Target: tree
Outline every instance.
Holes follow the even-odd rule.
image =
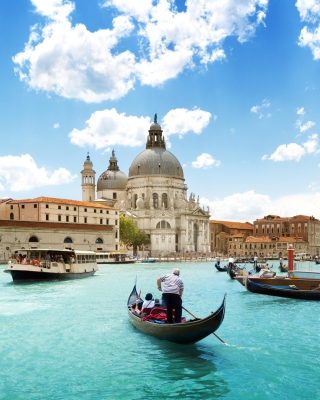
[[[131,218],[120,216],[120,220],[119,224],[120,226],[120,241],[127,247],[133,247],[134,254],[138,253],[137,252],[137,248],[143,245],[149,244],[150,240],[149,236],[144,232],[146,231],[139,230],[136,226],[134,222]]]

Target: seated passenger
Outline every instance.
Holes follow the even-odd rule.
[[[150,308],[150,310],[153,306],[154,308],[154,303],[155,303],[153,299],[153,297],[151,293],[147,293],[146,297],[145,295],[145,300],[142,305],[142,313],[145,308]]]
[[[161,304],[159,299],[155,299],[154,302],[154,307],[152,308],[157,308],[155,307],[161,308]]]

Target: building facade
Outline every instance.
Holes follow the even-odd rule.
[[[100,175],[97,184],[97,202],[111,204],[122,213],[131,216],[140,230],[144,230],[150,236],[150,245],[144,247],[144,252],[151,256],[164,256],[174,252],[182,255],[189,252],[202,253],[210,253],[209,234],[209,209],[205,210],[200,207],[199,200],[193,192],[187,199],[187,188],[182,167],[177,158],[167,150],[160,126],[155,115],[154,123],[150,127],[146,143],[146,149],[136,156],[129,169],[128,177],[119,169],[117,160],[113,150],[108,169]],[[83,199],[87,197],[86,187],[82,185]],[[93,173],[86,171],[87,176],[95,175]]]
[[[271,241],[275,246],[276,252],[282,256],[287,253],[284,243],[292,244],[296,253],[307,253],[313,256],[320,254],[320,221],[312,216],[299,215],[291,217],[282,217],[274,215],[268,215],[260,219],[258,219],[253,222],[254,228],[253,236],[257,238],[265,236],[271,239]]]
[[[9,198],[1,200],[0,205],[0,260],[6,260],[16,248],[38,248],[43,247],[70,248],[88,250],[113,250],[119,247],[119,212],[114,208],[104,204],[46,197],[40,197],[32,199],[14,200]]]

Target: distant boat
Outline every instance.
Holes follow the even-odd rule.
[[[220,272],[226,272],[228,271],[228,267],[226,266],[219,266],[221,265],[216,263],[215,266],[216,269]]]
[[[320,300],[320,287],[314,288],[315,289],[303,290],[299,289],[296,285],[292,284],[293,285],[277,285],[267,284],[256,282],[251,281],[249,277],[246,280],[246,288],[249,292],[261,294],[274,296],[287,298],[307,300]]]
[[[97,263],[100,264],[122,264],[135,263],[136,259],[130,257],[125,250],[115,250],[111,251],[97,251],[96,254]]]
[[[98,269],[96,259],[96,255],[94,251],[85,251],[65,249],[57,249],[41,248],[39,249],[23,249],[17,250],[18,259],[10,259],[4,272],[11,274],[14,283],[50,280],[66,280],[83,278],[94,274]],[[19,254],[24,255],[23,260],[19,259]]]
[[[279,266],[280,272],[288,272],[288,269],[286,265],[280,264]]]
[[[145,258],[147,259],[142,259],[138,261],[141,263],[155,263],[156,261],[156,259],[152,258]]]

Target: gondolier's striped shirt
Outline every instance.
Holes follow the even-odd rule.
[[[184,290],[184,286],[183,282],[179,277],[178,275],[172,274],[167,274],[161,277],[160,278],[163,283],[164,281],[163,293],[168,293],[179,294],[179,290]]]

